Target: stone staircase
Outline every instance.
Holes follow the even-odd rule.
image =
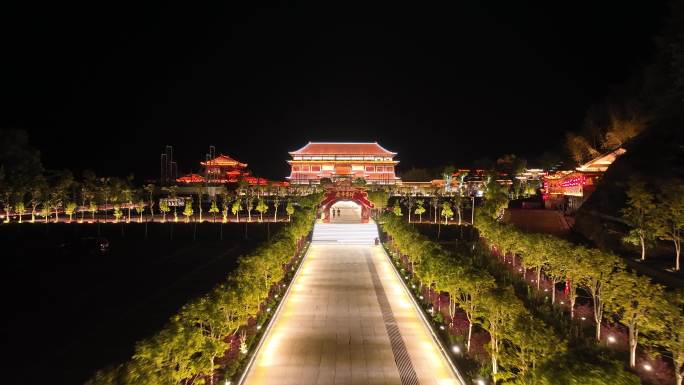
[[[325,244],[374,244],[376,238],[379,237],[376,223],[372,222],[367,224],[351,223],[316,223],[313,230],[312,243]]]

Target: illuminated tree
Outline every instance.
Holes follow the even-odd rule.
[[[289,200],[286,207],[286,212],[288,216],[288,221],[291,221],[291,217],[294,213],[295,212],[295,208],[292,201],[290,200]]]
[[[144,191],[148,194],[148,202],[150,210],[150,212],[152,220],[154,220],[154,201],[153,196],[156,188],[155,184],[149,183],[151,184],[147,184],[143,187]]]
[[[411,223],[411,217],[412,209],[414,204],[414,200],[412,196],[408,193],[407,193],[404,198],[404,202],[407,208],[408,214],[408,222]]]
[[[165,223],[167,213],[170,212],[170,207],[169,207],[167,199],[160,199],[159,202],[159,208],[162,213],[163,217],[162,221],[163,220]]]
[[[260,216],[260,222],[263,222],[263,214],[268,211],[268,206],[265,202],[263,198],[259,198],[255,209],[259,212]]]
[[[241,198],[239,197],[237,197],[233,203],[231,207],[231,211],[234,216],[236,216],[237,220],[238,223],[239,221],[239,213],[242,208],[241,205]]]
[[[448,223],[448,219],[454,215],[453,211],[451,207],[451,205],[448,201],[444,201],[442,205],[441,216],[444,217],[445,222],[444,223],[446,226]]]
[[[456,211],[458,218],[458,225],[462,225],[462,201],[463,201],[460,190],[459,190],[453,198],[454,207]]]
[[[495,380],[498,380],[499,364],[503,354],[503,347],[504,341],[510,332],[516,319],[522,312],[523,306],[519,299],[514,295],[510,287],[505,289],[499,288],[487,292],[482,299],[482,307],[481,316],[483,321],[482,325],[490,334],[490,351],[492,366],[492,373]]]
[[[74,202],[67,202],[65,206],[65,214],[69,216],[69,222],[71,222],[73,218],[73,214],[74,214],[77,207],[76,203]]]
[[[680,271],[680,262],[681,248],[682,232],[684,232],[684,182],[680,180],[676,180],[670,184],[663,186],[659,195],[659,204],[656,212],[654,224],[656,236],[663,240],[668,240],[673,242],[675,249],[675,271]]]
[[[419,220],[422,224],[422,214],[425,213],[426,210],[424,206],[424,201],[423,199],[419,199],[415,201],[417,206],[414,212],[414,214],[419,215]]]
[[[663,319],[664,324],[662,330],[657,336],[657,343],[666,349],[673,363],[676,385],[682,385],[684,377],[684,326],[684,296],[684,292],[680,291],[666,293],[666,299],[667,309],[663,313]]]
[[[277,217],[278,207],[280,206],[281,202],[279,197],[277,196],[275,196],[273,200],[274,210],[274,222],[277,222]]]
[[[450,293],[451,301],[449,310],[452,321],[454,316],[456,303],[463,310],[469,323],[466,348],[470,351],[473,324],[481,322],[479,320],[484,295],[497,286],[493,277],[485,271],[471,267],[467,267],[456,271],[459,273],[450,275],[449,280],[449,285],[444,289]]]
[[[135,205],[135,209],[136,211],[139,215],[139,223],[142,223],[143,219],[143,215],[145,208],[145,204],[144,200],[140,199]]]
[[[378,213],[382,213],[387,206],[389,198],[389,194],[384,190],[377,190],[373,191],[368,191],[368,198],[373,204],[375,213],[377,218]]]
[[[546,362],[555,360],[555,356],[563,353],[566,349],[565,345],[544,322],[535,318],[526,311],[521,311],[514,321],[512,326],[506,336],[508,343],[503,344],[502,361],[506,364],[509,374],[517,378],[525,378],[540,365]],[[520,383],[529,383],[527,382],[517,382]]]
[[[59,211],[63,206],[65,201],[66,201],[72,186],[74,182],[72,173],[66,169],[61,171],[53,171],[48,176],[48,182],[49,188],[48,197],[48,201],[55,214],[55,222],[59,222]]]
[[[582,259],[581,265],[584,269],[583,277],[580,280],[580,285],[592,296],[592,307],[596,329],[596,340],[600,342],[601,336],[601,326],[605,305],[604,292],[610,292],[613,279],[618,272],[624,269],[624,265],[618,257],[612,254],[601,251],[597,249],[590,249],[587,253],[587,258]],[[616,283],[620,283],[618,279]]]
[[[113,215],[115,219],[115,222],[118,222],[123,215],[123,213],[119,205],[114,205],[114,210]]]
[[[254,196],[251,195],[245,199],[246,207],[246,209],[248,213],[248,222],[251,222],[251,212],[254,208],[254,204],[256,199]]]
[[[621,210],[622,217],[632,228],[624,239],[625,242],[637,245],[641,247],[641,260],[646,260],[646,242],[653,237],[653,221],[656,207],[653,194],[648,191],[644,182],[634,178],[630,183],[627,193],[627,206]]]
[[[20,200],[15,203],[15,212],[17,213],[18,217],[18,222],[21,223],[22,223],[22,217],[26,211],[24,202],[22,201],[24,200]]]
[[[225,223],[227,222],[228,213],[228,209],[226,197],[224,197],[223,201],[222,199],[221,212],[222,218],[222,222]]]
[[[46,193],[45,189],[46,189],[45,181],[41,179],[41,180],[36,182],[36,185],[32,186],[29,191],[31,210],[31,223],[35,222],[35,218],[37,211],[38,206],[40,205],[42,201],[45,197]]]
[[[192,205],[192,201],[190,200],[186,200],[184,209],[183,214],[184,215],[186,216],[186,223],[189,223],[190,219],[190,218],[194,213],[194,211]]]
[[[215,199],[211,201],[211,205],[209,211],[213,216],[213,222],[215,222],[216,217],[216,213],[220,212]]]
[[[433,196],[435,197],[431,198],[430,203],[433,208],[434,212],[434,222],[436,225],[438,216],[439,199],[437,196]]]
[[[396,201],[392,209],[393,214],[397,216],[401,216],[403,215],[401,207],[398,201]]]
[[[636,365],[636,350],[642,331],[660,332],[664,326],[661,318],[667,306],[664,297],[663,287],[657,284],[653,284],[647,276],[639,276],[634,273],[623,271],[618,271],[612,276],[610,287],[604,288],[605,305],[608,309],[619,317],[620,322],[628,327],[630,356],[629,363],[633,369]]]
[[[95,213],[97,212],[98,208],[97,204],[92,200],[88,202],[88,211],[92,212],[91,213],[92,221],[96,220],[95,219]]]
[[[202,202],[203,190],[203,186],[199,185],[197,187],[198,204],[199,220],[200,224],[202,221]]]

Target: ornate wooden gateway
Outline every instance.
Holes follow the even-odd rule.
[[[339,182],[325,186],[325,191],[323,201],[321,202],[320,209],[323,214],[323,220],[326,224],[331,222],[331,207],[338,202],[349,201],[356,203],[361,207],[361,223],[368,223],[370,216],[371,209],[374,207],[373,203],[369,201],[365,188],[352,186],[350,181],[339,181]]]

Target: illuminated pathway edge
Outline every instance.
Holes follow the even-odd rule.
[[[310,247],[290,290],[263,341],[242,383],[251,385],[272,384],[439,384],[462,384],[440,349],[381,246],[321,244],[314,243]]]

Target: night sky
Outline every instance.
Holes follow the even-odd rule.
[[[609,1],[550,2],[546,1],[456,2],[454,8],[440,8],[421,2],[369,6],[366,2],[330,2],[243,9],[229,2],[211,2],[208,6],[186,1],[180,6],[124,5],[117,3],[69,5],[64,1],[47,8],[32,3],[9,12],[3,61],[11,68],[4,71],[2,90],[5,108],[0,127],[28,129],[33,144],[42,151],[44,164],[50,168],[92,169],[99,173],[157,177],[159,156],[166,144],[173,145],[182,171],[196,170],[209,145],[248,164],[255,174],[280,180],[288,174],[287,153],[310,141],[376,141],[399,154],[400,170],[411,166],[470,165],[474,159],[514,153],[533,158],[549,147],[558,146],[567,130],[579,130],[586,109],[639,72],[654,50],[653,38],[661,26],[666,12],[664,1]]]

